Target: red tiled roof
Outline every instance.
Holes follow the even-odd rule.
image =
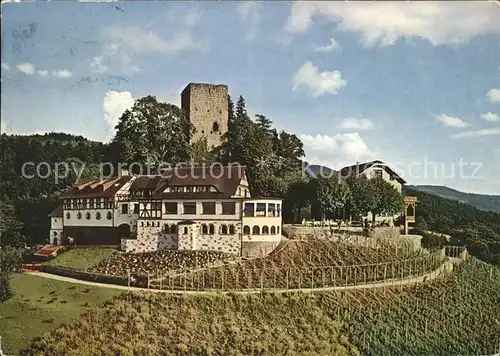
[[[124,176],[120,178],[115,177],[104,180],[93,180],[88,182],[84,184],[79,184],[74,186],[70,189],[61,195],[60,198],[72,198],[95,197],[108,197],[113,196],[133,177],[129,176]]]

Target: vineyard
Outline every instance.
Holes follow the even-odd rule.
[[[427,283],[382,290],[378,289],[338,293],[334,292],[309,294],[275,294],[245,295],[181,296],[162,294],[125,294],[102,308],[94,309],[72,325],[61,326],[54,332],[34,341],[27,352],[43,355],[85,355],[96,348],[107,354],[133,355],[176,354],[184,355],[251,354],[307,354],[354,355],[370,353],[374,355],[422,355],[493,354],[500,341],[500,270],[473,258],[458,266],[457,272]]]

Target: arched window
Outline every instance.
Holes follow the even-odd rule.
[[[202,234],[208,234],[208,228],[206,224],[202,224]]]
[[[258,225],[254,225],[252,229],[252,234],[256,235],[260,234],[260,227]]]
[[[77,215],[77,219],[80,220],[82,219],[82,216],[81,212],[78,212]]]
[[[71,217],[71,215],[68,211],[66,214],[66,219],[68,219],[68,221]]]
[[[280,228],[281,227],[277,226],[277,234],[280,234]]]
[[[230,235],[234,235],[235,233],[235,229],[234,225],[230,225],[229,228],[229,233]]]
[[[262,234],[269,234],[269,230],[268,226],[263,226],[262,230]]]
[[[108,220],[111,220],[112,218],[112,213],[111,212],[107,212],[107,216],[106,216]]]
[[[91,219],[91,215],[88,211],[86,214],[86,220],[90,220]]]
[[[147,227],[151,226],[150,225],[149,221],[147,221],[146,224]]]
[[[168,224],[164,224],[164,233],[168,234],[170,233],[170,229]]]
[[[214,122],[213,124],[213,128],[212,130],[214,133],[219,131],[219,126],[217,122]]]
[[[243,233],[249,235],[250,233],[250,227],[247,225],[245,225],[243,229]]]
[[[227,225],[222,225],[221,228],[221,233],[225,235],[228,234],[228,229]]]
[[[275,226],[271,226],[271,234],[274,234],[272,235],[276,234],[276,230]]]
[[[144,222],[142,220],[141,224],[142,228],[144,226]]]
[[[160,221],[157,222],[157,227],[160,227]]]
[[[209,234],[212,235],[215,233],[215,229],[214,224],[210,224],[209,227]]]
[[[96,217],[95,215],[96,220],[101,220],[101,213],[100,212],[96,212]]]
[[[188,234],[188,228],[186,227],[184,227],[184,234]]]

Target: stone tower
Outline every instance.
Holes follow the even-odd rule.
[[[190,121],[196,129],[196,131],[189,141],[194,142],[203,137],[207,138],[208,147],[219,146],[222,142],[222,136],[227,132],[228,126],[228,86],[220,84],[190,83],[186,87],[181,94],[181,106]]]

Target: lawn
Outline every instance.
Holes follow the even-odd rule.
[[[119,290],[109,289],[68,283],[25,274],[15,274],[11,281],[13,296],[8,300],[0,304],[0,335],[2,339],[3,352],[7,354],[18,354],[21,349],[28,346],[30,340],[47,332],[55,329],[62,324],[70,322],[78,318],[82,313],[86,313],[91,307],[104,302],[120,294]]]
[[[112,248],[90,247],[79,247],[70,249],[62,253],[55,258],[46,263],[48,264],[46,265],[69,268],[80,270],[85,270],[93,267],[103,261],[120,252]]]

